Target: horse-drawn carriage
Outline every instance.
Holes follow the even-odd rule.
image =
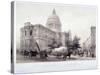
[[[37,49],[31,50],[33,49],[27,50],[22,50],[21,53],[24,57],[31,57],[29,58],[39,56],[40,58],[45,59],[49,56],[50,56],[63,57],[61,58],[66,59],[68,55],[69,57],[69,59],[72,53],[72,51],[67,49],[67,47],[63,47],[53,48],[53,49],[49,47],[45,48],[42,50],[40,48],[37,42],[36,41]]]
[[[25,58],[28,57],[32,58],[33,57],[40,56],[40,58],[43,58],[41,59],[46,58],[49,56],[47,55],[51,53],[51,49],[49,47],[41,50],[37,42],[36,43],[37,48],[35,49],[36,48],[31,49],[27,49],[21,50],[20,54],[24,56]]]
[[[25,58],[28,57],[32,58],[33,57],[39,56],[40,58],[45,59],[50,56],[56,56],[58,59],[58,57],[62,57],[64,59],[68,58],[67,57],[68,55],[70,59],[71,51],[70,53],[66,47],[60,47],[58,48],[52,49],[48,48],[47,50],[47,48],[43,50],[37,50],[39,51],[35,50],[34,51],[30,50],[23,50],[21,53]]]

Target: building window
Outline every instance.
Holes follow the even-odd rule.
[[[32,29],[30,32],[30,37],[32,34]]]
[[[26,29],[25,31],[25,37],[26,35]]]
[[[49,26],[51,29],[53,24],[51,23],[50,23]]]

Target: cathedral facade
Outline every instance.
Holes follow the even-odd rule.
[[[61,29],[61,23],[59,18],[56,13],[55,9],[53,9],[52,15],[49,16],[46,23],[46,26],[40,25],[42,24],[37,24],[33,25],[29,22],[24,23],[24,27],[21,28],[21,31],[20,36],[21,34],[20,39],[20,49],[23,50],[38,50],[37,47],[37,43],[40,49],[41,50],[45,50],[43,49],[48,48],[48,45],[52,44],[54,38],[56,42],[56,43],[61,45],[62,46],[66,46],[66,41],[69,40],[70,35],[68,34],[70,33],[62,32]]]

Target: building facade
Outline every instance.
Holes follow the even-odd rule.
[[[69,33],[63,32],[61,32],[61,23],[59,18],[56,14],[56,12],[54,8],[52,15],[47,19],[46,26],[40,25],[42,24],[37,24],[33,25],[29,22],[27,22],[23,25],[25,26],[21,28],[21,32],[20,35],[21,33],[20,42],[20,49],[23,50],[37,50],[38,52],[37,43],[38,45],[41,51],[42,50],[43,50],[48,47],[48,45],[52,44],[54,38],[56,42],[56,43],[62,45],[62,46],[66,46],[66,40],[69,40]]]
[[[96,27],[95,26],[91,26],[90,31],[91,31],[90,35],[83,44],[83,49],[85,53],[86,57],[87,56],[95,57],[96,55]]]
[[[93,26],[91,28],[91,56],[94,57],[96,56],[96,28],[97,27]]]

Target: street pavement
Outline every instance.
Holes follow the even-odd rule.
[[[68,56],[65,60],[61,57],[57,57],[52,55],[47,55],[49,56],[45,59],[41,59],[39,56],[30,58],[31,57],[24,57],[23,55],[17,54],[16,58],[16,62],[19,63],[26,63],[39,62],[46,62],[59,61],[65,61],[78,60],[95,60],[95,58],[89,57],[81,57],[77,55],[75,56],[76,55],[71,55],[70,59]]]

